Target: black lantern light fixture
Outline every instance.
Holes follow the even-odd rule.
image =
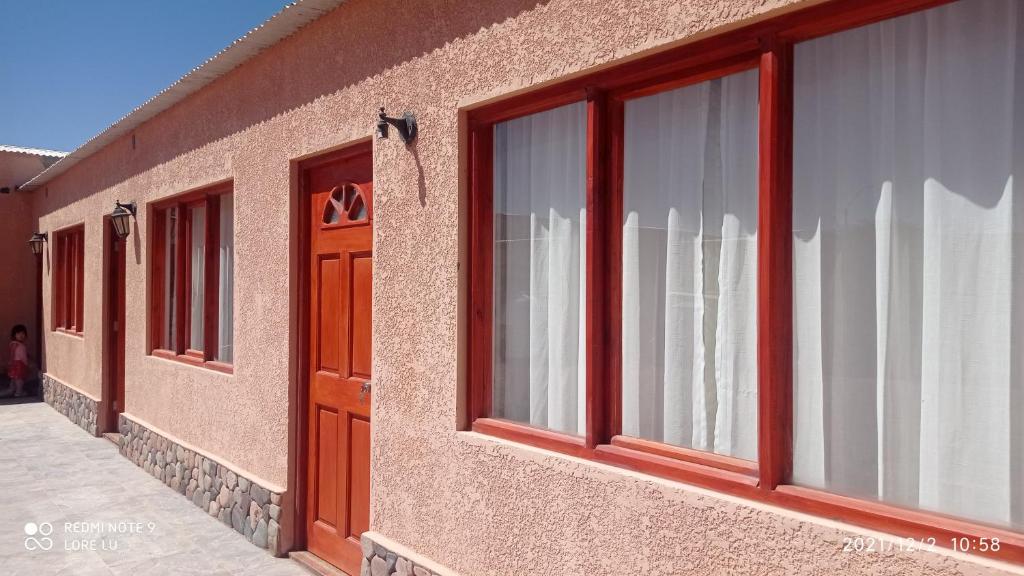
[[[48,240],[47,233],[41,233],[37,232],[32,235],[28,242],[28,243],[33,254],[37,255],[42,254],[44,245]]]
[[[131,227],[130,219],[136,216],[137,209],[135,202],[123,203],[116,201],[115,208],[111,214],[111,220],[115,233],[119,239],[124,239],[129,235]]]
[[[417,135],[418,129],[415,115],[409,112],[405,112],[401,118],[388,117],[385,112],[385,108],[381,107],[379,110],[377,126],[377,138],[386,140],[389,136],[389,126],[394,126],[398,132],[401,139],[407,145],[411,144]]]

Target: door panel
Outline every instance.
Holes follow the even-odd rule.
[[[119,415],[124,411],[125,349],[125,289],[126,243],[115,234],[108,219],[103,226],[108,236],[105,242],[106,258],[108,265],[107,288],[106,295],[108,312],[104,322],[107,365],[103,394],[106,405],[106,412],[103,416],[101,426],[103,432],[117,432]]]
[[[352,300],[352,312],[351,365],[349,373],[355,376],[369,379],[370,375],[372,324],[371,304],[372,294],[372,260],[369,254],[364,255],[353,255],[350,272]]]
[[[341,267],[338,255],[317,255],[320,264],[318,272],[320,284],[318,320],[320,346],[318,371],[330,372],[338,375],[340,364],[339,360],[341,340],[341,327],[338,323],[340,303],[336,296],[340,292],[341,277]]]
[[[370,421],[361,417],[353,416],[350,420],[349,475],[349,518],[350,522],[348,535],[358,541],[360,535],[369,529],[369,520],[370,472],[369,467],[370,457]]]
[[[338,522],[337,517],[337,477],[336,472],[338,464],[338,416],[337,412],[327,408],[321,407],[317,410],[318,428],[318,484],[317,513],[314,517],[316,522],[323,523],[332,528],[336,528]]]
[[[371,378],[372,296],[372,161],[368,145],[356,152],[339,155],[304,171],[304,192],[310,193],[310,306],[309,459],[308,478],[307,543],[310,551],[350,574],[358,574],[362,557],[359,538],[369,527],[370,451],[370,393],[362,389]]]

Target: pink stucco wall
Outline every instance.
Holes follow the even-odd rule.
[[[7,364],[7,346],[10,330],[15,324],[25,324],[29,331],[28,349],[34,356],[39,333],[36,324],[36,274],[37,263],[26,242],[34,231],[31,227],[31,199],[27,193],[13,193],[0,196],[0,246],[0,311],[0,341],[3,345],[0,355],[0,369],[5,369]]]
[[[397,139],[375,142],[374,398],[372,529],[465,574],[523,574],[834,573],[944,574],[991,572],[996,567],[949,553],[843,554],[842,536],[865,531],[724,496],[680,484],[460,431],[463,356],[460,264],[465,263],[460,111],[478,103],[756,18],[796,4],[793,0],[516,0],[473,2],[353,0],[136,130],[134,143],[129,135],[82,162],[34,195],[41,229],[52,230],[85,221],[87,248],[85,338],[53,335],[48,339],[50,372],[90,395],[101,394],[102,219],[117,199],[138,201],[141,210],[127,256],[127,414],[289,493],[289,392],[302,359],[295,355],[298,306],[296,242],[295,161],[370,136],[377,106],[417,112],[421,137],[410,152]],[[232,178],[236,195],[235,373],[227,375],[147,356],[148,202]]]
[[[0,195],[0,344],[0,369],[6,369],[7,360],[7,345],[10,330],[14,324],[25,324],[29,331],[28,349],[31,355],[35,356],[40,334],[36,324],[37,308],[37,296],[36,281],[37,268],[36,257],[31,253],[27,241],[35,231],[32,218],[32,198],[29,192],[14,191],[16,186],[24,183],[44,168],[44,163],[38,156],[11,152],[0,152],[0,186],[11,188],[9,193]]]

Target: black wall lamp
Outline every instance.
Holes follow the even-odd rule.
[[[46,232],[41,233],[37,232],[32,235],[28,242],[28,243],[33,254],[38,255],[43,252],[43,245],[49,240]]]
[[[114,209],[110,216],[115,233],[119,239],[124,239],[129,235],[131,226],[130,220],[136,216],[137,210],[135,202],[125,203],[121,203],[117,201]]]
[[[401,118],[395,118],[386,116],[385,107],[381,107],[378,115],[377,130],[377,138],[386,140],[389,136],[389,125],[394,126],[399,133],[401,140],[408,145],[416,138],[418,130],[416,119],[414,115],[409,112],[405,112]]]

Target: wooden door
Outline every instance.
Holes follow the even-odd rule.
[[[107,381],[104,392],[107,407],[102,432],[116,432],[118,428],[118,417],[124,410],[125,352],[125,278],[126,242],[118,238],[108,220],[105,227],[108,237],[106,241],[108,269],[107,296],[106,340],[108,344],[107,361]]]
[[[309,315],[310,340],[307,523],[307,549],[350,574],[359,574],[361,557],[360,535],[369,528],[371,327],[372,237],[372,157],[368,145],[358,150],[304,171],[304,191],[310,194],[310,279]]]

